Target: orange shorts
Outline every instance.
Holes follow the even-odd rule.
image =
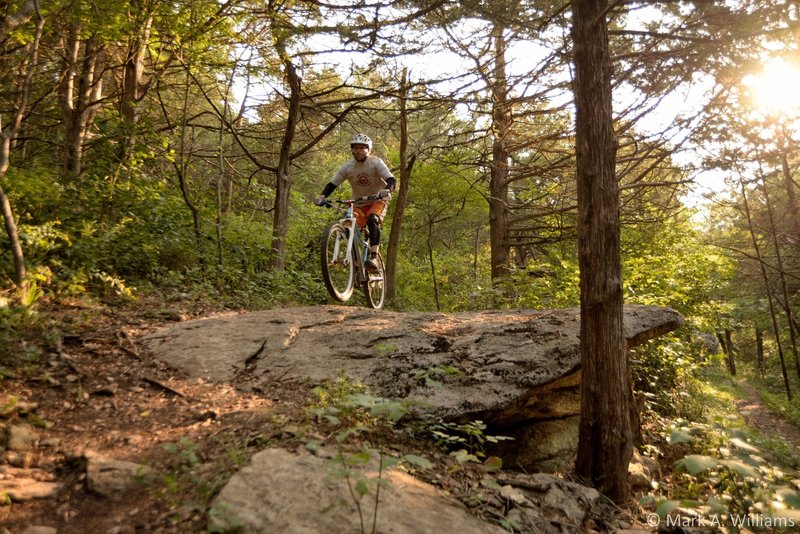
[[[366,219],[370,214],[375,214],[379,219],[382,222],[387,212],[388,205],[386,201],[382,200],[379,200],[372,203],[356,207],[354,205],[354,212],[356,216],[358,227],[363,228],[366,224]]]

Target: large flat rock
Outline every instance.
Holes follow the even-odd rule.
[[[576,386],[579,382],[579,308],[543,311],[523,310],[488,311],[452,314],[432,313],[400,313],[352,307],[322,306],[278,309],[183,322],[157,332],[142,340],[157,358],[193,377],[251,387],[272,381],[298,380],[313,384],[335,379],[343,370],[346,375],[369,386],[373,394],[412,401],[425,412],[450,419],[478,419],[505,425],[534,418],[558,418],[575,414],[579,403]],[[683,318],[678,312],[667,308],[627,305],[624,310],[625,335],[630,348],[682,326]]]

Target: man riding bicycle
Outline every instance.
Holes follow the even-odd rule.
[[[360,133],[352,137],[349,144],[354,159],[342,165],[314,202],[318,205],[322,205],[327,197],[346,180],[350,183],[353,199],[368,196],[378,196],[379,200],[361,201],[353,205],[359,228],[367,227],[369,233],[370,257],[364,264],[368,271],[374,272],[379,268],[374,260],[378,253],[381,233],[380,226],[386,214],[390,195],[396,186],[396,180],[384,162],[376,156],[370,155],[372,141],[366,134]]]

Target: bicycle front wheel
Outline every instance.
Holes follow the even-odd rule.
[[[323,233],[321,243],[321,266],[323,277],[326,287],[333,298],[341,302],[347,301],[351,297],[354,287],[355,263],[351,252],[347,247],[349,230],[338,223],[332,223]]]
[[[372,260],[377,264],[378,268],[375,272],[367,273],[367,279],[364,283],[363,288],[368,306],[375,309],[380,309],[384,306],[386,292],[385,281],[385,273],[384,264],[381,256],[378,253]]]

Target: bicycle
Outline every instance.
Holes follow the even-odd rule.
[[[348,200],[336,200],[337,203],[347,206],[341,218],[328,226],[322,234],[321,245],[321,266],[324,282],[329,293],[336,301],[345,302],[350,299],[356,286],[361,284],[368,307],[379,309],[383,307],[385,299],[385,273],[383,259],[379,253],[373,260],[379,268],[374,272],[368,272],[365,265],[370,253],[367,228],[359,229],[352,205],[359,201],[377,200],[381,197],[374,196]],[[333,208],[332,202],[326,200],[319,205]]]

